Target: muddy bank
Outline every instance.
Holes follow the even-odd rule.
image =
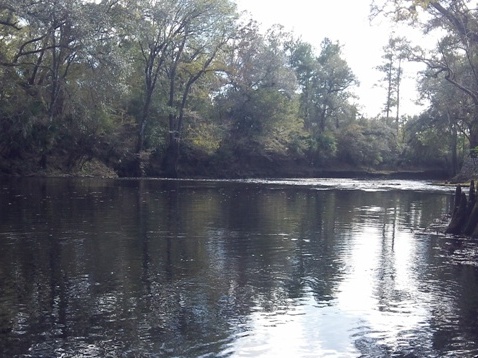
[[[284,158],[272,158],[248,156],[231,160],[212,160],[206,157],[192,156],[182,157],[178,166],[176,176],[180,178],[208,178],[229,179],[252,178],[349,178],[378,179],[409,179],[446,181],[450,179],[448,171],[438,168],[371,168],[355,167],[344,163],[331,161],[326,163],[311,163],[305,160]],[[0,161],[0,175],[57,177],[61,176],[82,177],[101,177],[105,178],[126,177],[138,177],[134,159],[119,161],[110,160],[106,162],[95,159],[91,159],[73,167],[68,167],[61,156],[49,158],[47,167],[39,166],[37,161],[30,158],[14,161]],[[145,164],[144,177],[170,177],[161,167],[162,157],[151,156],[149,162]]]

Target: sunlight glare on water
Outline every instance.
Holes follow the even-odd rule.
[[[310,186],[315,188],[318,190],[328,190],[332,189],[339,190],[352,190],[375,191],[400,190],[427,191],[444,191],[448,192],[455,189],[448,186],[443,186],[430,181],[404,180],[382,179],[383,180],[371,179],[360,179],[338,178],[321,178],[319,179],[252,179],[242,180],[243,182],[270,185]]]
[[[409,242],[414,239],[412,233],[402,233],[396,237],[387,237],[395,234],[388,231],[384,237],[382,230],[372,227],[364,227],[355,233],[343,251],[344,266],[341,273],[345,278],[336,289],[333,300],[324,305],[318,303],[313,296],[313,287],[304,287],[304,296],[293,302],[288,308],[270,313],[258,310],[249,317],[250,323],[247,329],[251,334],[239,336],[225,352],[236,352],[238,357],[273,357],[282,355],[307,357],[348,356],[359,356],[366,350],[367,356],[381,356],[385,353],[380,346],[398,346],[401,332],[421,330],[429,312],[420,305],[420,293],[411,291],[417,286],[416,278],[410,274],[414,269],[414,246]]]

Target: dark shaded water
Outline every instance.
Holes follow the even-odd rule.
[[[450,208],[451,192],[420,183],[331,180],[220,182],[139,180],[49,179],[28,179],[0,180],[0,357],[207,357],[225,356],[364,357],[411,357],[476,356],[478,352],[478,245],[470,239],[439,236],[423,230]]]

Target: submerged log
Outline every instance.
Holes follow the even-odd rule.
[[[445,232],[445,233],[470,235],[473,237],[478,237],[478,202],[476,197],[476,193],[474,181],[471,180],[468,198],[465,193],[462,192],[460,184],[457,187],[455,193],[455,203],[451,220]]]

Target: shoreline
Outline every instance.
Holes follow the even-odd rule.
[[[248,173],[228,173],[231,175],[225,175],[226,171],[219,175],[204,175],[200,173],[189,175],[180,175],[176,178],[154,175],[141,177],[131,176],[119,176],[112,172],[104,173],[82,173],[40,172],[24,174],[16,174],[0,173],[0,177],[23,178],[31,177],[46,178],[89,178],[112,179],[144,178],[175,179],[268,179],[291,178],[344,178],[367,179],[389,179],[412,180],[432,180],[437,181],[437,185],[450,186],[457,186],[468,187],[470,182],[457,183],[449,181],[442,171],[434,170],[407,170],[399,171],[385,170],[381,171],[371,170],[347,169],[340,169],[336,170],[330,169],[315,169],[292,173],[288,171],[273,173],[275,175],[270,175],[271,173],[263,173],[251,171]]]

